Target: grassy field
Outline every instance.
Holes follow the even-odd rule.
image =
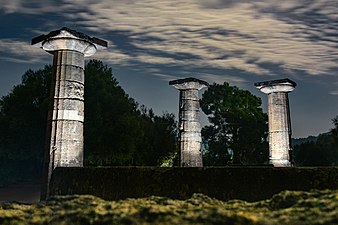
[[[293,224],[302,224],[306,225],[313,224],[324,224],[331,225],[338,224],[338,190],[331,190],[317,191],[315,190],[310,192],[292,191],[285,191],[273,196],[271,199],[255,202],[249,202],[237,200],[226,201],[222,201],[200,194],[194,194],[190,199],[184,200],[175,200],[167,198],[154,196],[146,198],[128,199],[117,201],[106,201],[96,197],[87,195],[57,196],[52,198],[46,202],[34,204],[27,204],[11,202],[0,204],[0,224],[181,224],[232,224],[236,225],[259,224]]]

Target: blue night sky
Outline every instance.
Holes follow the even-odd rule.
[[[254,82],[285,78],[293,79],[297,84],[297,88],[289,95],[294,137],[304,137],[328,131],[332,127],[331,120],[338,112],[338,4],[336,0],[263,0],[259,1],[239,0],[165,0],[101,0],[97,1],[81,0],[1,0],[0,11],[0,96],[5,95],[16,85],[21,82],[21,76],[29,69],[38,69],[52,62],[52,56],[40,49],[30,45],[31,38],[65,27],[109,41],[109,48],[98,52],[90,58],[99,59],[113,68],[114,75],[129,95],[140,103],[153,108],[158,115],[165,111],[177,114],[178,91],[168,85],[170,80],[188,77],[195,77],[211,83],[222,83],[226,81],[241,88],[245,89],[262,98],[264,111],[266,111],[267,96],[254,87]]]

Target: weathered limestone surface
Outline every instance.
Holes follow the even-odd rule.
[[[47,147],[45,161],[46,183],[47,187],[42,189],[42,200],[48,195],[48,185],[52,171],[57,167],[83,167],[83,134],[84,112],[84,57],[93,55],[96,50],[107,46],[106,42],[63,27],[62,29],[50,32],[48,35],[42,35],[33,39],[32,44],[37,46],[54,55],[51,94],[52,103],[50,107],[48,118],[47,140],[46,143]]]
[[[289,107],[288,93],[294,90],[296,83],[288,79],[283,79],[281,80],[276,80],[256,83],[255,86],[260,89],[263,93],[268,94],[268,107],[269,129],[269,141],[270,159],[270,163],[278,167],[286,167],[291,166],[290,155],[291,148],[290,147],[291,131],[291,127]]]
[[[50,162],[53,169],[59,166],[67,167],[68,166],[83,166],[83,133],[84,111],[84,54],[76,51],[61,50],[54,53],[54,62],[53,62],[55,73],[54,81],[55,81],[53,92],[53,107],[50,111],[49,121],[52,125],[50,141],[49,145],[51,150],[50,154],[54,156]]]
[[[198,91],[203,88],[208,86],[207,82],[193,78],[185,78],[187,79],[182,79],[171,81],[168,84],[173,86],[180,91],[179,108],[179,120],[180,142],[180,166],[185,167],[203,167],[201,149],[201,129],[199,111],[200,106],[199,101]]]

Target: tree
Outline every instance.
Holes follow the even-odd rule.
[[[332,136],[334,145],[338,147],[338,115],[336,116],[332,119],[332,122],[334,126],[335,127],[331,129],[330,132]]]
[[[37,71],[28,70],[22,77],[22,83],[14,87],[11,92],[0,100],[0,163],[2,168],[0,172],[0,179],[10,178],[11,176],[24,178],[33,174],[39,174],[42,168],[43,149],[45,142],[45,125],[48,107],[48,100],[51,72],[51,66],[46,66],[45,68]]]
[[[89,166],[134,165],[160,165],[162,160],[177,150],[176,122],[174,116],[167,113],[157,117],[151,110],[147,111],[144,107],[139,108],[137,102],[126,94],[112,74],[112,69],[97,60],[91,60],[86,64],[85,73],[85,116],[84,135],[85,139],[84,148],[84,164]],[[50,88],[52,66],[45,66],[45,68],[37,71],[28,70],[22,77],[22,83],[14,87],[8,95],[2,97],[0,101],[0,162],[3,169],[0,172],[0,180],[12,177],[29,178],[35,177],[41,173],[42,163],[45,147],[46,127]]]
[[[138,115],[137,110],[137,103],[125,93],[123,89],[119,86],[117,81],[112,75],[112,69],[103,64],[102,61],[92,60],[87,63],[85,73],[85,126],[84,130],[85,144],[85,165],[127,165],[131,164],[131,156],[136,150],[136,145],[135,141],[139,127],[137,119]]]
[[[178,151],[178,144],[177,122],[174,115],[169,113],[165,113],[161,116],[157,116],[153,113],[152,109],[148,110],[143,106],[141,108],[141,116],[140,125],[141,125],[139,142],[138,151],[135,159],[138,164],[145,165],[157,166],[161,165],[164,160],[172,155]]]
[[[200,102],[202,110],[208,117],[209,121],[212,125],[207,126],[202,129],[202,137],[205,148],[204,154],[205,164],[210,165],[243,164],[262,164],[268,161],[268,145],[266,141],[268,127],[267,126],[267,115],[262,111],[261,104],[261,99],[253,95],[248,91],[239,89],[235,86],[231,86],[225,81],[223,85],[215,84],[211,85],[203,94]]]
[[[338,116],[334,117],[332,120],[334,127],[328,133],[320,134],[316,141],[312,141],[300,144],[294,146],[294,157],[295,165],[300,166],[338,166]]]
[[[92,60],[86,65],[85,108],[85,165],[98,166],[96,165],[105,166],[139,165],[156,166],[161,163],[161,159],[165,157],[176,150],[176,123],[173,114],[165,114],[161,116],[156,116],[150,108],[149,112],[144,106],[138,107],[138,103],[127,95],[112,75],[112,69],[108,67],[101,62],[96,60]]]

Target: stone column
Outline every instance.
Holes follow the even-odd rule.
[[[293,91],[296,86],[295,82],[288,79],[282,79],[280,80],[275,80],[263,82],[255,83],[255,86],[263,92],[263,93],[268,94],[268,108],[269,130],[269,140],[270,164],[271,164],[277,167],[287,167],[291,166],[290,154],[291,152],[290,142],[291,136],[291,125],[288,96],[289,92]]]
[[[33,39],[31,43],[54,55],[51,91],[51,103],[48,116],[48,120],[45,163],[44,174],[44,184],[41,195],[41,199],[45,199],[49,194],[49,182],[54,168],[59,167],[83,167],[83,134],[84,112],[84,57],[93,55],[97,49],[101,49],[107,47],[107,42],[99,39],[90,37],[86,35],[67,28],[62,29],[50,32],[48,35],[42,35]]]
[[[198,91],[203,88],[208,86],[207,82],[193,78],[185,78],[187,79],[182,79],[171,81],[168,84],[173,86],[180,91],[179,108],[179,121],[180,143],[180,166],[185,167],[202,167],[203,165],[202,161],[201,146],[201,131],[199,111],[200,106],[199,101]]]

